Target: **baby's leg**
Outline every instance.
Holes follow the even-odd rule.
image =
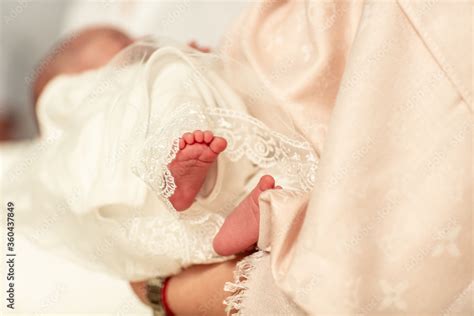
[[[179,147],[180,149],[175,158],[168,167],[174,178],[176,186],[175,192],[169,199],[172,204],[177,211],[183,211],[190,207],[199,191],[203,185],[209,170],[212,165],[216,160],[219,154],[225,150],[227,143],[225,139],[220,137],[215,136],[209,131],[195,131],[192,133],[185,133],[180,140]]]
[[[257,242],[259,233],[259,197],[261,193],[267,190],[282,187],[275,187],[275,181],[272,176],[267,175],[262,177],[257,185],[253,190],[234,210],[226,219],[220,230],[214,239],[213,244],[214,250],[220,255],[226,256],[240,253],[246,250]]]

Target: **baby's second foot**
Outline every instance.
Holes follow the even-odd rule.
[[[177,211],[183,211],[190,207],[205,181],[209,169],[215,161],[220,153],[224,151],[227,145],[226,139],[215,136],[209,131],[202,132],[198,130],[191,133],[185,133],[179,141],[179,150],[174,160],[170,163],[168,167],[174,178],[176,186],[175,192],[169,199],[171,203]]]
[[[259,223],[260,219],[259,198],[260,194],[265,191],[271,189],[280,188],[282,187],[275,187],[275,181],[273,177],[267,175],[262,177],[257,185],[252,191],[234,210],[226,219],[222,227],[214,239],[213,244],[214,249],[219,255],[226,256],[236,254],[245,251],[257,242],[259,233]]]

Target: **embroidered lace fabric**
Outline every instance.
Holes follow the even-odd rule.
[[[133,172],[147,184],[166,204],[173,215],[181,218],[188,217],[189,212],[177,213],[167,199],[175,193],[176,185],[173,177],[167,166],[177,155],[179,138],[183,133],[198,129],[205,130],[211,130],[217,135],[224,137],[228,142],[228,146],[223,155],[231,161],[237,161],[241,159],[247,159],[264,171],[274,176],[285,189],[308,192],[313,187],[317,165],[317,158],[316,154],[308,142],[301,137],[293,138],[273,130],[243,110],[236,110],[226,104],[220,104],[224,98],[219,95],[216,102],[205,104],[200,100],[191,99],[184,96],[176,100],[176,105],[166,107],[174,109],[165,114],[159,115],[157,120],[150,120],[151,132],[147,135],[144,147],[140,148],[133,166]],[[191,77],[206,81],[215,73],[208,74],[213,70],[220,71],[218,65],[221,61],[214,55],[207,56],[200,54],[198,59],[190,57],[189,62],[193,64],[193,73]],[[254,91],[238,92],[251,95]],[[190,212],[194,218],[197,212]],[[225,77],[223,72],[217,75]],[[226,82],[231,88],[232,82]],[[190,85],[186,81],[183,86]]]
[[[224,154],[232,161],[247,159],[279,180],[279,183],[284,183],[285,189],[307,191],[311,189],[314,184],[317,165],[316,156],[307,142],[292,139],[269,129],[261,122],[244,113],[220,108],[206,108],[200,109],[198,105],[190,103],[184,105],[173,113],[156,133],[149,138],[133,171],[158,194],[167,204],[171,211],[175,210],[168,200],[176,188],[173,176],[167,167],[175,157],[178,150],[178,144],[179,136],[188,131],[199,129],[204,130],[208,129],[228,140],[228,146]],[[167,156],[161,154],[168,152]]]
[[[182,134],[196,129],[209,130],[226,138],[229,144],[217,166],[225,164],[222,181],[228,183],[237,180],[228,175],[255,176],[254,170],[271,173],[286,190],[310,190],[314,183],[317,164],[316,154],[305,140],[278,132],[250,115],[243,101],[252,91],[243,92],[233,88],[232,82],[220,67],[221,60],[214,55],[197,53],[185,47],[149,39],[133,45],[120,53],[104,68],[75,76],[66,76],[55,79],[46,89],[38,107],[42,137],[31,145],[42,147],[27,170],[15,179],[21,184],[7,194],[23,201],[18,211],[22,226],[34,241],[94,268],[131,280],[172,274],[189,265],[224,260],[212,250],[212,240],[226,216],[246,194],[245,188],[239,188],[238,192],[226,192],[228,186],[216,193],[215,198],[199,198],[187,212],[176,213],[168,199],[177,187],[168,166],[178,151],[178,139]],[[166,87],[173,93],[171,98],[157,97],[154,83],[163,71],[172,71],[161,78],[160,85],[173,84]],[[15,152],[18,162],[27,150],[22,149]],[[251,166],[252,171],[239,169],[243,165]],[[46,225],[47,229],[41,230],[41,235],[34,232]],[[26,194],[24,188],[32,188]]]

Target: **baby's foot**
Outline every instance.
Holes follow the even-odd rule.
[[[183,211],[190,207],[201,188],[207,175],[209,169],[220,153],[225,150],[227,143],[225,139],[220,137],[214,136],[212,132],[208,131],[203,132],[199,130],[190,133],[185,133],[179,141],[179,150],[174,160],[170,163],[168,167],[172,174],[176,185],[176,189],[173,195],[169,199],[172,204],[177,211]]]
[[[262,177],[257,185],[253,190],[234,210],[226,219],[222,227],[215,237],[213,243],[214,250],[220,255],[225,256],[239,253],[246,250],[257,242],[259,233],[259,217],[260,213],[259,206],[259,197],[261,193],[267,190],[282,187],[275,187],[275,181],[273,177],[267,175]]]

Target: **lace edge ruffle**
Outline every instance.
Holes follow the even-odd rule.
[[[132,171],[148,185],[166,205],[171,214],[178,217],[178,213],[168,199],[174,194],[177,187],[173,176],[168,166],[175,158],[179,150],[179,138],[185,132],[198,129],[205,130],[209,127],[205,118],[201,110],[201,106],[190,101],[184,103],[171,113],[167,119],[154,122],[155,126],[159,126],[147,139],[143,148],[139,149],[137,156],[142,157],[133,164]],[[168,154],[162,155],[163,151]]]
[[[156,128],[153,133],[148,136],[144,146],[137,155],[138,159],[132,168],[133,172],[151,188],[166,205],[168,209],[175,216],[179,216],[169,200],[176,190],[176,184],[168,166],[174,159],[179,149],[179,137],[185,132],[198,129],[204,130],[210,129],[228,140],[229,145],[224,155],[231,161],[237,161],[244,157],[261,168],[266,170],[281,181],[286,181],[285,188],[293,190],[307,192],[313,189],[318,162],[316,154],[308,142],[293,139],[270,129],[261,122],[247,114],[227,109],[208,108],[192,101],[185,101],[164,120],[155,123]]]
[[[228,315],[242,315],[242,304],[246,297],[246,292],[248,289],[248,281],[250,277],[251,272],[255,269],[256,262],[264,256],[264,251],[259,251],[246,257],[237,263],[232,282],[226,282],[224,286],[224,291],[232,293],[222,302],[226,306],[225,310]]]

